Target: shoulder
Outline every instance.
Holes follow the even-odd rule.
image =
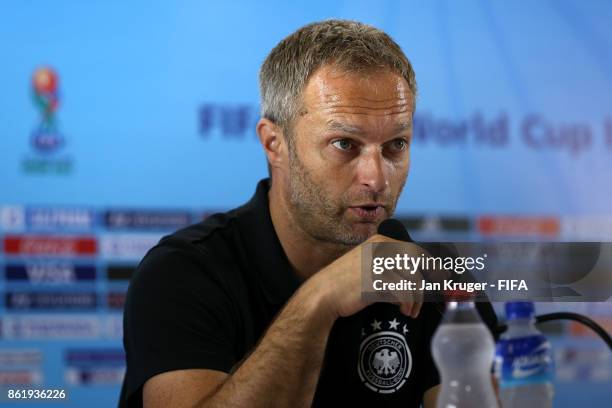
[[[219,213],[212,215],[205,220],[196,224],[191,225],[162,238],[158,244],[153,249],[161,248],[181,250],[192,253],[195,256],[204,256],[209,255],[212,249],[219,249],[224,246],[231,246],[232,237],[237,234],[237,216],[239,213],[239,209],[224,213]]]
[[[216,214],[199,223],[184,228],[162,238],[159,243],[148,251],[134,272],[130,286],[132,290],[142,288],[164,290],[171,288],[182,287],[188,289],[199,290],[203,285],[224,288],[236,279],[236,272],[239,268],[236,258],[233,254],[238,244],[238,235],[236,221],[236,210],[228,212]]]

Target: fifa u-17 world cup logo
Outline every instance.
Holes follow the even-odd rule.
[[[37,127],[32,134],[32,142],[35,149],[42,152],[50,152],[59,148],[63,143],[63,138],[58,131],[56,113],[59,105],[58,76],[56,72],[50,67],[41,67],[36,69],[32,77],[32,88],[34,101],[40,113],[40,121]]]

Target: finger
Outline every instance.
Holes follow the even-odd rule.
[[[420,302],[415,302],[412,307],[411,313],[411,317],[416,318],[417,318],[420,313],[423,304]]]
[[[412,306],[413,306],[412,302],[401,302],[400,305],[400,312],[406,316],[408,317],[412,317]]]

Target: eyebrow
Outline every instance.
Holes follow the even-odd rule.
[[[345,133],[357,135],[362,135],[366,132],[362,128],[344,123],[332,119],[327,122],[327,129],[333,131],[339,131]],[[412,122],[401,122],[396,126],[394,130],[394,134],[398,134],[403,132],[412,128]]]

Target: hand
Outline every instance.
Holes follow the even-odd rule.
[[[401,244],[403,248],[407,248],[410,256],[417,256],[424,251],[415,244],[396,240],[380,235],[374,235],[363,244],[354,248],[318,272],[304,284],[304,290],[319,295],[324,303],[324,310],[332,315],[333,319],[350,316],[358,312],[373,302],[364,300],[362,296],[362,251],[364,245],[374,243],[394,243]],[[409,291],[397,296],[391,303],[398,304],[401,312],[407,316],[416,318],[422,306],[424,296],[418,291]],[[421,280],[419,271],[411,280],[416,281]],[[392,281],[391,275],[387,275],[385,281]],[[387,294],[392,293],[387,290]],[[393,278],[401,278],[397,276]]]

